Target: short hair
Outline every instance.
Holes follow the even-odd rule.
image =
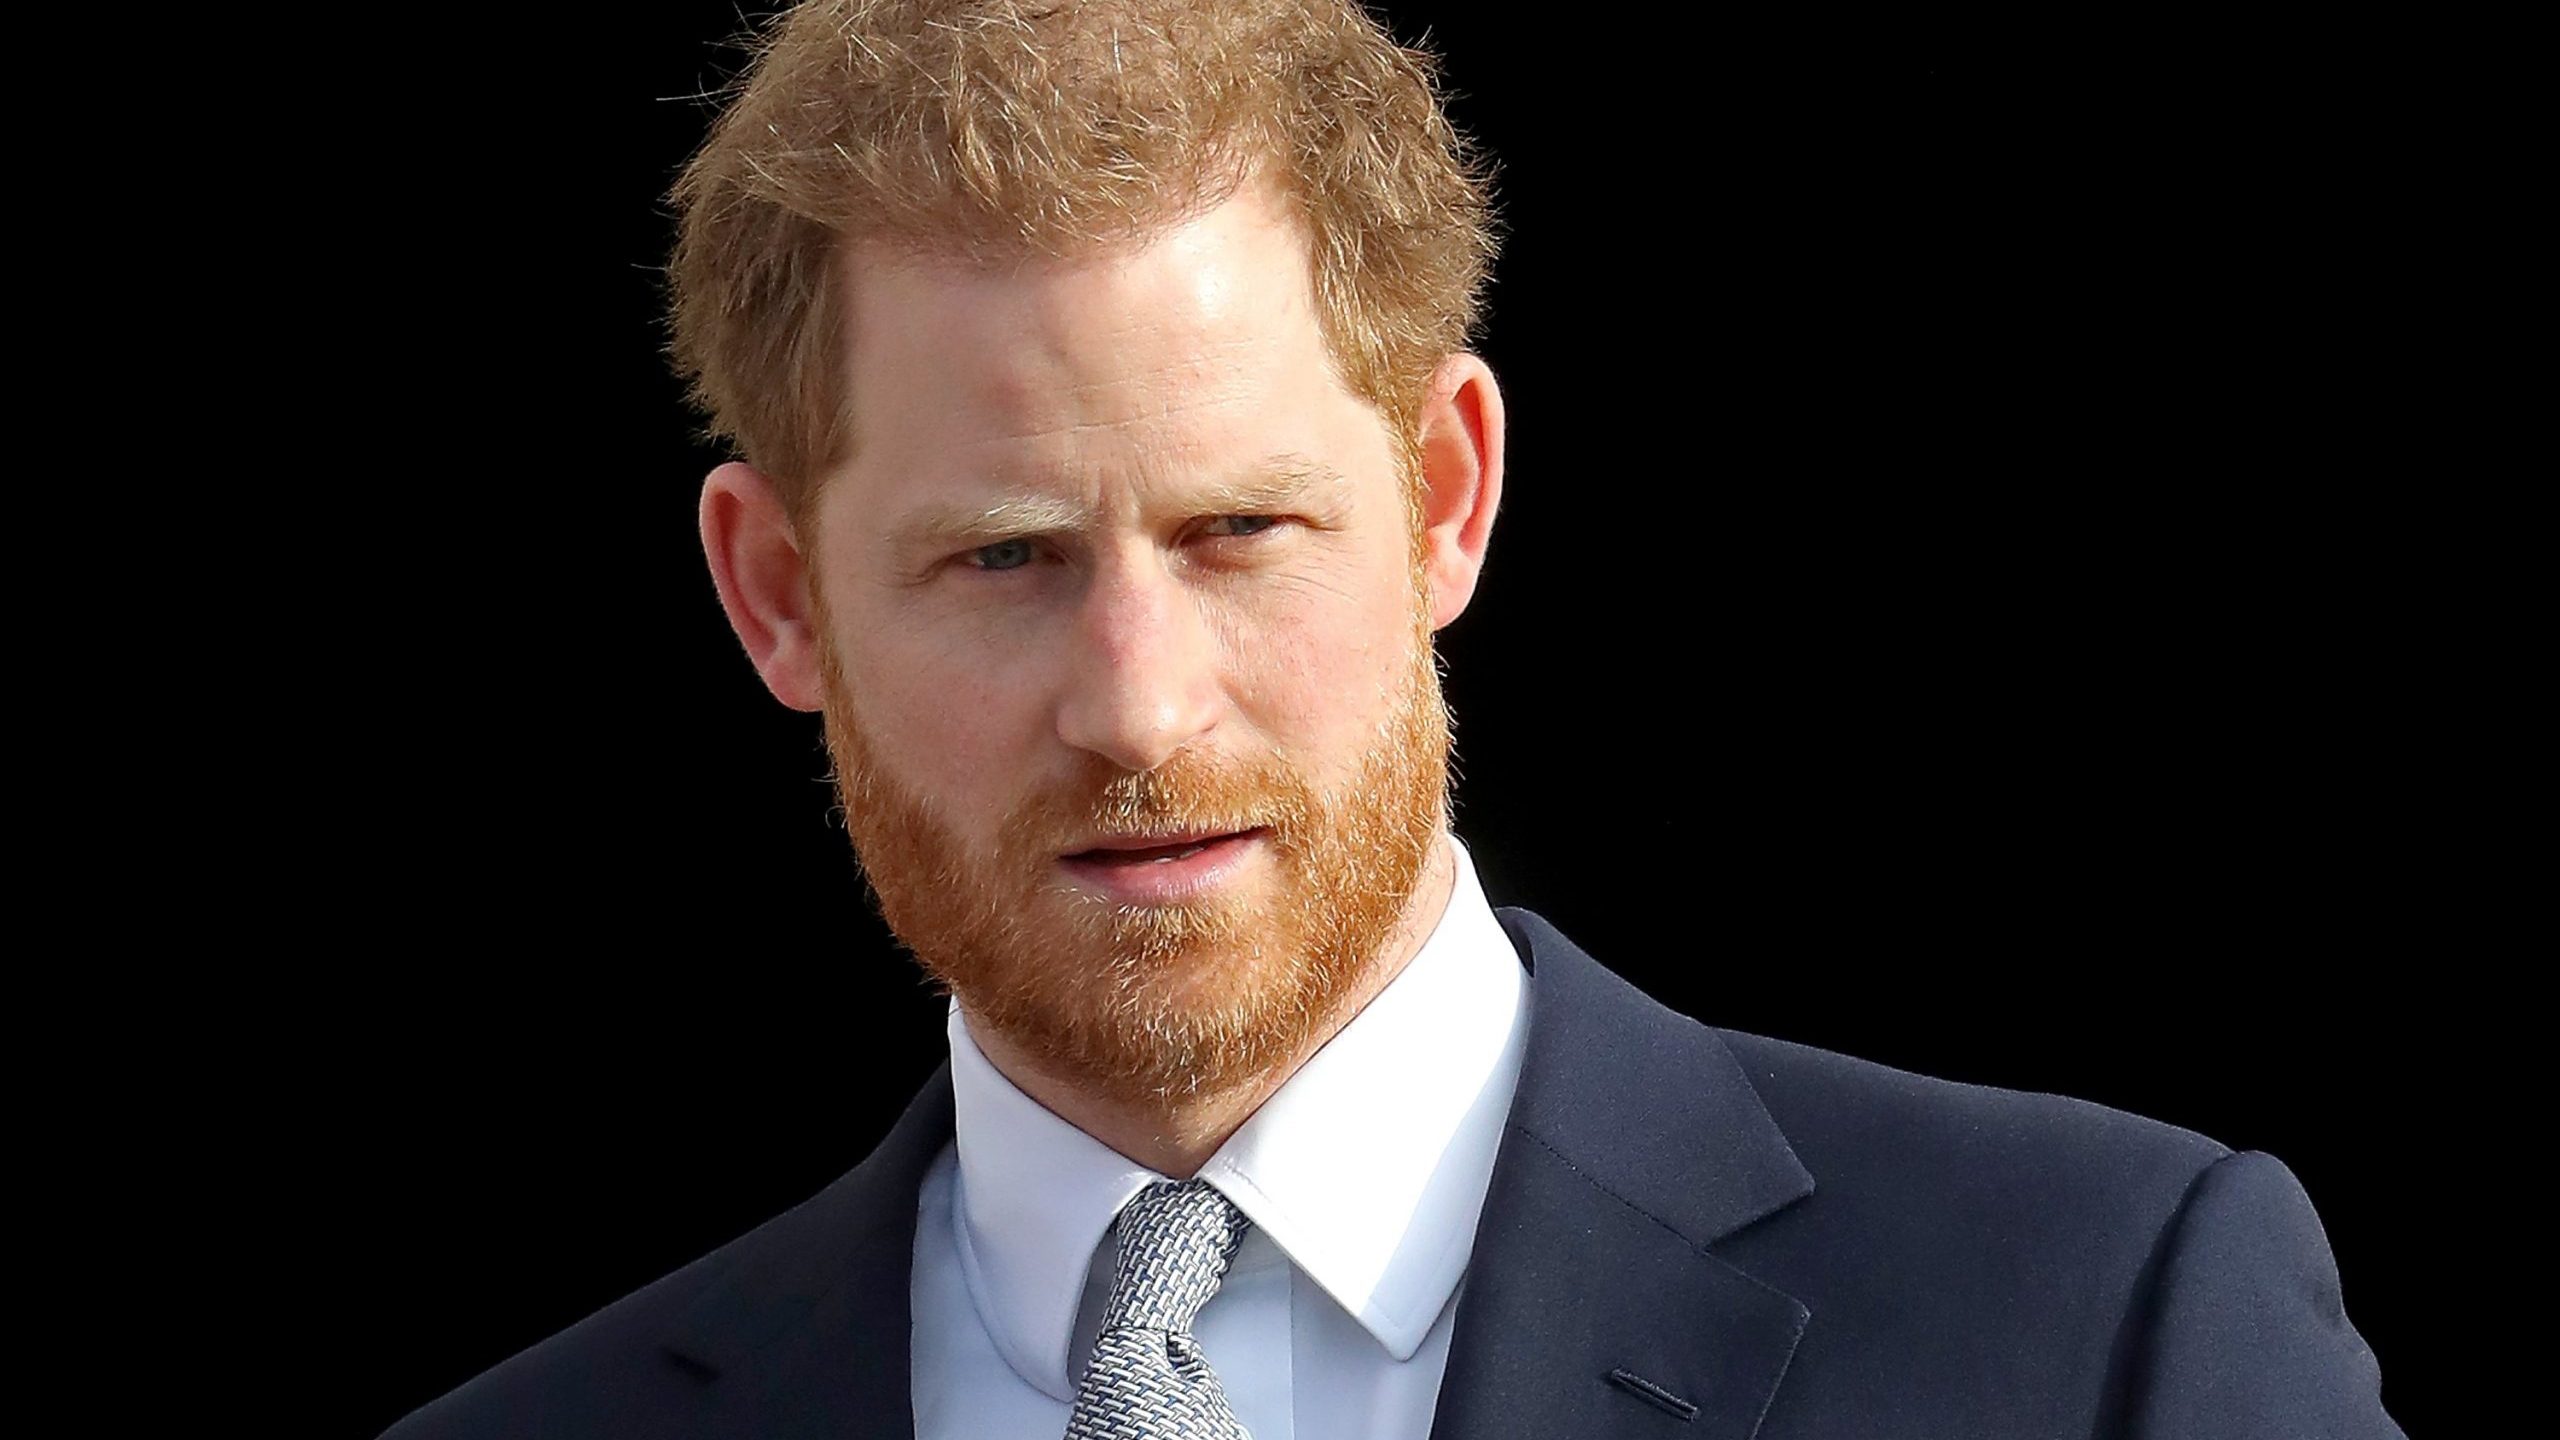
[[[849,454],[841,254],[855,243],[976,261],[1079,254],[1140,237],[1213,205],[1258,171],[1274,179],[1309,239],[1317,318],[1340,381],[1398,427],[1416,418],[1436,362],[1470,343],[1496,244],[1487,166],[1445,117],[1434,56],[1397,44],[1355,0],[809,0],[776,19],[756,42],[726,109],[672,191],[680,233],[669,271],[674,357],[714,435],[773,478],[796,525],[806,520],[819,477]]]

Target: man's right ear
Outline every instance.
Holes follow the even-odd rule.
[[[787,511],[772,481],[744,463],[732,462],[718,467],[707,476],[698,512],[701,538],[721,603],[752,664],[775,697],[790,708],[813,712],[822,709],[823,691],[818,662],[820,637],[807,586],[807,567]]]

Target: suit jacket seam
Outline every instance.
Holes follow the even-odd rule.
[[[1625,1196],[1577,1164],[1554,1145],[1524,1125],[1514,1123],[1509,1128],[1535,1143],[1580,1180],[1672,1236],[1699,1258],[1711,1261],[1774,1294],[1784,1294],[1712,1253],[1707,1247],[1678,1228]]]
[[[2101,1389],[2098,1440],[2116,1440],[2130,1434],[2145,1392],[2138,1386],[2152,1364],[2153,1333],[2162,1299],[2161,1290],[2170,1257],[2177,1249],[2187,1218],[2208,1176],[2236,1156],[2227,1148],[2198,1168],[2164,1218],[2132,1288],[2132,1297],[2119,1321],[2115,1352]]]

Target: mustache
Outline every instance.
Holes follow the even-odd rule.
[[[1315,808],[1312,789],[1294,767],[1277,755],[1259,759],[1178,755],[1152,771],[1129,773],[1096,758],[1071,778],[1025,799],[1010,812],[1001,830],[1006,848],[1014,854],[1060,854],[1082,849],[1099,840],[1139,838],[1168,832],[1227,833],[1266,828],[1285,840],[1306,826]]]

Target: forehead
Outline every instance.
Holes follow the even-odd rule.
[[[982,260],[868,244],[850,247],[843,257],[850,322],[845,339],[852,364],[878,371],[885,349],[975,352],[974,359],[1017,358],[1026,344],[1068,360],[1148,340],[1199,347],[1286,336],[1313,325],[1309,252],[1302,230],[1275,195],[1261,185],[1244,187],[1218,205],[1127,240],[1062,256],[1032,255]]]
[[[889,503],[920,486],[1062,484],[1187,473],[1249,459],[1242,451],[1311,457],[1348,473],[1367,470],[1368,453],[1386,454],[1385,431],[1375,412],[1339,383],[1314,308],[1307,241],[1282,200],[1255,184],[1217,205],[1135,242],[1085,256],[984,265],[855,247],[847,256],[845,357],[855,454],[844,479],[862,503]]]

